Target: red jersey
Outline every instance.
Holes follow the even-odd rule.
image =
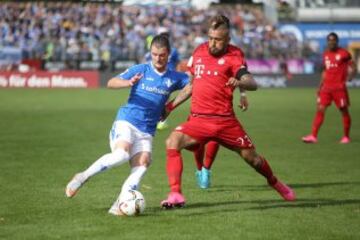
[[[188,67],[193,76],[193,84],[191,106],[191,113],[208,115],[229,116],[234,116],[233,105],[233,93],[234,87],[226,86],[226,84],[230,77],[235,77],[240,68],[246,67],[246,64],[243,52],[238,48],[232,45],[228,45],[227,52],[223,55],[218,57],[212,56],[209,52],[208,42],[205,42],[197,47],[194,52],[188,63]]]
[[[325,68],[324,73],[324,77],[322,86],[322,90],[345,89],[348,73],[348,67],[351,62],[351,57],[350,53],[346,50],[342,48],[338,48],[334,51],[326,50],[323,55],[323,63]]]

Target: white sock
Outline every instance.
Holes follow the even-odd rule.
[[[127,152],[122,149],[116,149],[114,152],[106,154],[101,157],[97,160],[87,169],[83,172],[83,176],[87,179],[95,175],[100,172],[104,171],[115,166],[117,166],[129,161],[130,157],[128,152]]]
[[[129,190],[138,190],[139,188],[140,182],[147,170],[147,167],[145,166],[136,166],[138,167],[133,167],[130,174],[124,183],[122,187],[121,193],[125,192]],[[121,199],[121,195],[120,193],[120,197]]]

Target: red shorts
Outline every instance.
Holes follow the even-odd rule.
[[[337,107],[340,108],[346,107],[350,106],[350,102],[348,93],[347,89],[343,89],[344,90],[319,91],[318,93],[318,97],[317,100],[318,104],[320,104],[324,106],[328,106],[334,101]]]
[[[183,133],[197,140],[201,144],[205,144],[209,141],[215,141],[226,147],[231,149],[236,148],[255,148],[250,138],[247,134],[238,120],[234,117],[222,117],[214,116],[210,117],[204,116],[190,116],[187,122],[180,124],[175,130]]]

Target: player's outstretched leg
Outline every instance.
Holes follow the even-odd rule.
[[[75,196],[78,191],[83,184],[91,177],[97,174],[113,167],[118,166],[124,163],[129,161],[129,153],[121,149],[117,149],[111,153],[106,154],[101,157],[97,160],[89,167],[83,172],[76,174],[73,178],[67,185],[65,191],[66,196],[70,198]]]
[[[65,191],[66,196],[70,198],[74,197],[80,188],[87,180],[84,176],[84,174],[82,173],[77,173],[67,185]]]

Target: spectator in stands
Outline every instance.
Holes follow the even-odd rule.
[[[134,60],[140,62],[146,50],[146,37],[155,34],[158,26],[166,26],[173,34],[172,44],[178,48],[181,55],[185,58],[189,57],[193,49],[199,44],[205,41],[207,32],[205,20],[218,13],[226,14],[234,23],[231,27],[231,34],[235,44],[246,49],[245,55],[257,58],[271,58],[283,52],[284,46],[288,46],[285,53],[287,58],[299,56],[301,48],[292,37],[281,35],[274,27],[269,25],[261,9],[253,6],[235,5],[224,5],[220,7],[214,6],[206,10],[200,10],[178,6],[124,6],[120,4],[101,3],[49,2],[23,2],[17,3],[7,2],[0,5],[0,46],[11,46],[20,48],[26,57],[33,58],[44,58],[56,61],[86,59],[94,61],[102,60],[106,62],[122,59]]]

